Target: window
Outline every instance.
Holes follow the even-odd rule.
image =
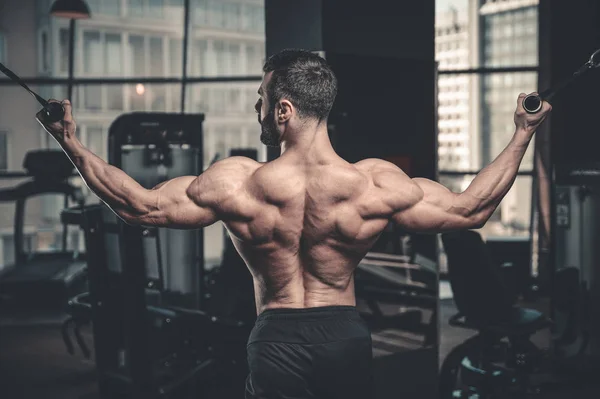
[[[181,39],[169,39],[169,76],[173,77],[182,75],[182,61],[183,53],[182,55],[183,47],[183,43]]]
[[[264,32],[264,7],[258,6],[249,6],[251,14],[250,19],[251,17],[251,23],[250,30],[256,32]]]
[[[474,32],[468,28],[473,15],[469,14],[469,6],[472,2],[465,0],[438,0],[436,36],[437,58],[440,70],[438,77],[438,129],[440,133],[439,142],[438,165],[441,182],[448,184],[449,188],[463,191],[473,178],[473,174],[458,175],[454,172],[477,172],[492,161],[507,145],[514,130],[512,122],[516,97],[520,92],[534,91],[537,85],[537,73],[517,69],[526,66],[537,66],[537,6],[531,6],[495,11],[490,8],[479,14],[480,32]],[[525,175],[517,177],[517,181],[492,218],[481,231],[483,235],[529,235],[529,218],[531,206],[531,178]],[[461,69],[478,68],[482,66],[489,68],[504,67],[515,68],[514,72],[459,73]],[[533,173],[533,142],[529,147],[519,170],[523,173]],[[459,26],[465,35],[456,35],[451,27],[452,23]],[[470,51],[481,50],[478,57],[470,57]],[[480,104],[472,104],[472,97],[480,98]],[[455,18],[443,18],[443,14],[452,15],[455,11]],[[453,74],[444,74],[445,70],[455,70]],[[446,137],[445,144],[442,139],[442,134],[452,134]],[[456,11],[449,10],[448,4],[454,5]],[[451,46],[443,46],[451,41]]]
[[[192,0],[190,3],[193,9],[192,18],[192,23],[198,26],[206,26],[208,19],[208,9],[207,0]]]
[[[225,42],[221,41],[214,41],[213,44],[213,48],[215,55],[216,62],[215,64],[216,70],[220,72],[221,74],[225,76],[229,74],[228,61],[228,56],[225,49]]]
[[[219,1],[211,0],[208,6],[208,24],[213,27],[218,28],[224,28],[226,24],[225,15],[225,5]]]
[[[131,74],[134,76],[146,76],[145,48],[144,50],[144,37],[131,35],[129,38],[129,42],[131,61]]]
[[[264,54],[264,49],[256,45],[252,44],[248,44],[246,47],[247,71],[248,74],[261,74]]]
[[[117,16],[121,14],[121,0],[87,0],[87,3],[90,8],[90,12],[94,15],[104,15]]]
[[[162,18],[163,17],[164,7],[164,0],[148,0],[148,15],[152,17],[158,18]]]
[[[108,33],[96,31],[83,31],[83,75],[91,77],[116,77],[123,76],[122,35],[119,33]],[[95,111],[105,108],[108,110],[123,110],[123,90],[121,86],[107,85],[86,85],[81,88],[83,96],[83,102],[85,109]]]
[[[238,30],[240,26],[240,4],[234,4],[230,3],[224,5],[224,26],[229,29],[234,30]]]
[[[112,15],[116,16],[121,14],[121,0],[102,0],[102,6],[101,8],[103,13],[108,15]]]
[[[157,112],[162,112],[166,111],[166,88],[162,85],[156,85],[151,88],[149,93],[151,102],[150,107],[151,110]]]
[[[127,95],[121,95],[121,99],[124,97],[130,111],[144,111],[167,112],[176,112],[181,110],[181,92],[180,85],[176,84],[137,84],[129,85],[123,89]]]
[[[128,0],[128,14],[132,17],[165,18],[165,12],[165,0]],[[171,1],[170,6],[174,6],[181,5],[179,0],[178,2]]]
[[[111,76],[120,76],[123,72],[123,64],[121,46],[121,35],[117,34],[106,34],[105,39],[105,71],[106,75]]]
[[[228,50],[228,62],[231,75],[241,75],[243,71],[241,61],[240,63],[241,56],[240,49],[240,45],[236,43],[229,43],[227,50]]]
[[[146,102],[146,85],[141,84],[137,84],[129,88],[130,96],[130,107],[132,111],[143,111],[147,109]]]
[[[150,71],[150,76],[164,76],[164,67],[163,62],[164,58],[163,53],[163,43],[162,38],[150,37],[149,40],[149,55],[151,62],[149,63]]]
[[[133,77],[140,77],[149,76],[153,77],[180,76],[182,72],[180,67],[182,54],[182,42],[178,39],[171,39],[166,36],[151,36],[129,35],[127,50],[129,60],[130,70],[125,73]],[[166,71],[168,67],[171,71]],[[165,46],[169,46],[168,50]]]
[[[102,60],[102,52],[103,54],[102,44],[100,40],[100,33],[92,31],[85,31],[83,35],[83,58],[84,74],[99,76],[103,73]]]
[[[144,14],[144,0],[129,0],[129,14],[134,17],[142,17]]]

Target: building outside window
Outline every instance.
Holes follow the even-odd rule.
[[[109,126],[121,114],[137,111],[173,112],[204,113],[204,155],[205,167],[218,153],[221,158],[228,156],[231,149],[240,146],[257,148],[260,161],[266,161],[266,147],[260,143],[260,128],[253,108],[265,58],[264,15],[264,0],[190,0],[189,48],[183,49],[184,0],[86,0],[92,11],[92,19],[77,21],[75,36],[75,85],[72,99],[79,137],[84,144],[102,158],[107,159],[107,139]],[[69,21],[48,16],[52,0],[38,0],[29,6],[43,35],[37,33],[34,48],[23,48],[20,55],[24,60],[27,52],[40,55],[44,47],[49,55],[44,77],[65,79],[68,75],[69,57]],[[57,143],[33,121],[30,125],[27,116],[38,111],[30,96],[17,97],[31,112],[6,126],[0,125],[0,169],[18,168],[26,151],[22,149],[7,160],[8,135],[3,130],[20,132],[27,149],[57,148]],[[60,203],[45,198],[26,224],[33,228],[50,223],[59,226]],[[216,81],[208,83],[138,83],[135,78],[182,78],[184,52],[187,52],[187,75],[190,79],[208,77]],[[45,97],[62,99],[66,97],[66,84],[44,84],[32,87]],[[224,231],[219,223],[206,229],[206,240],[216,245],[211,252],[219,255]],[[82,78],[99,78],[122,79],[123,83],[97,84],[84,84],[77,81]],[[12,41],[33,33],[16,24],[10,27]],[[256,81],[232,82],[218,80],[231,77],[255,77]],[[0,63],[5,61],[6,43],[0,31]],[[12,228],[11,220],[3,220],[2,228]],[[181,105],[182,89],[186,90],[186,103]],[[40,71],[24,72],[24,76],[32,76]],[[95,202],[96,198],[88,192],[90,201]]]
[[[440,182],[455,192],[462,192],[467,188],[477,172],[494,160],[506,146],[515,130],[513,119],[518,93],[537,90],[538,43],[537,20],[538,0],[505,0],[501,2],[481,0],[436,0],[436,60],[438,64],[438,165]],[[529,237],[530,229],[533,164],[533,141],[521,164],[520,173],[511,189],[488,222],[479,232],[485,237]],[[494,68],[507,68],[511,71],[495,71]]]

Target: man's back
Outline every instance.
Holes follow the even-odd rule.
[[[248,171],[247,179],[237,193],[221,203],[222,219],[230,232],[235,245],[254,276],[258,312],[268,308],[303,308],[333,305],[355,305],[352,272],[377,239],[390,220],[393,210],[377,197],[377,181],[372,168],[388,168],[393,171],[394,166],[379,160],[368,160],[352,165],[336,156],[315,160],[284,155],[276,160],[265,164],[239,159],[229,162],[240,162],[240,166]]]

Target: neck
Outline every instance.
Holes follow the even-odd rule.
[[[326,120],[320,123],[307,124],[301,128],[286,132],[281,143],[281,155],[297,155],[308,162],[323,161],[337,155],[329,139]]]

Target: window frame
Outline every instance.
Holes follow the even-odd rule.
[[[539,74],[539,57],[535,64],[529,64],[526,59],[515,59],[515,61],[522,61],[523,65],[513,64],[509,66],[505,63],[493,61],[493,56],[498,50],[498,45],[492,46],[485,46],[491,40],[498,37],[499,29],[506,29],[504,22],[495,20],[491,23],[475,22],[480,25],[478,50],[483,57],[477,67],[455,68],[453,64],[446,64],[440,69],[440,63],[436,62],[438,66],[436,79],[439,83],[440,77],[451,76],[465,76],[470,79],[475,76],[482,80],[487,76],[496,76],[503,74],[510,76],[516,76],[520,73],[532,73]],[[466,178],[476,175],[480,170],[460,170],[460,166],[447,161],[448,155],[440,155],[439,144],[437,144],[436,170],[438,179],[449,178]],[[439,122],[450,120],[450,115],[439,113],[440,103],[438,99],[440,94],[447,95],[448,88],[441,87],[437,83],[436,100],[436,143],[440,143],[439,138],[440,131]],[[519,170],[517,176],[529,176],[534,183],[536,174],[535,160],[533,164]],[[439,53],[446,52],[448,45],[444,40],[439,40],[436,34],[436,43],[435,48],[437,62]],[[539,41],[539,31],[535,37],[523,44],[523,48],[529,45],[536,45]],[[532,237],[534,206],[532,202],[531,207],[531,215],[528,236]],[[484,132],[480,124],[477,128],[482,140],[485,133],[489,136],[488,141],[494,138],[488,132]],[[523,32],[519,32],[521,37],[530,33],[527,28],[523,28]],[[477,106],[482,107],[484,99],[483,93]],[[435,31],[440,32],[442,27],[435,26]],[[527,17],[522,18],[533,18],[532,13],[528,12]],[[485,60],[491,56],[492,64]],[[518,13],[519,19],[522,14]]]

